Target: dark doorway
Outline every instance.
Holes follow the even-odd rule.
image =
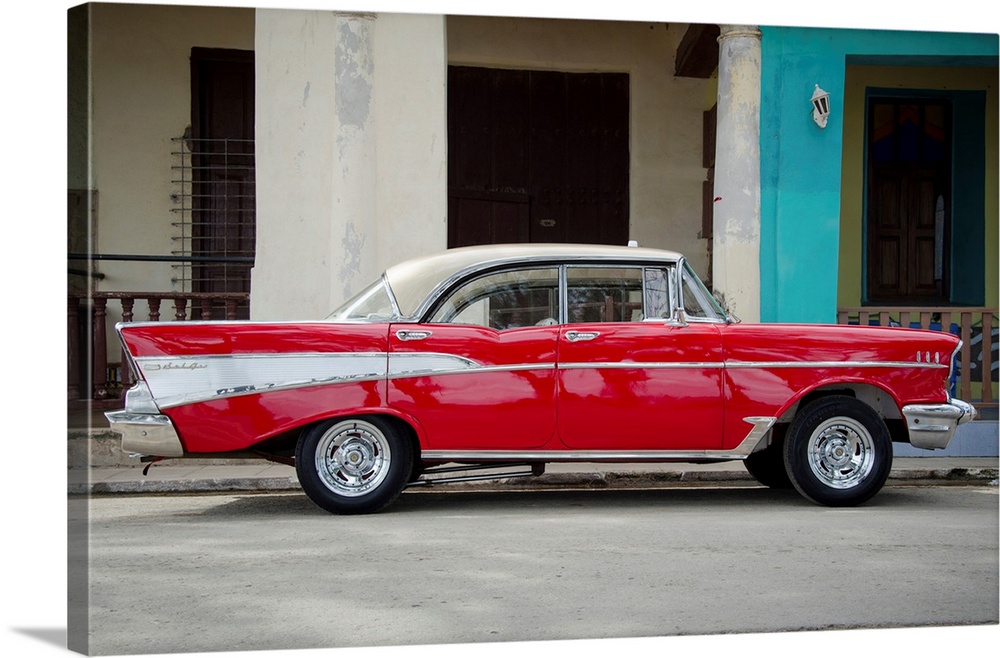
[[[448,93],[449,182],[449,247],[508,242],[575,242],[625,245],[629,235],[629,76],[622,73],[574,73],[449,66]]]
[[[867,295],[868,302],[911,304],[936,304],[949,302],[950,247],[952,195],[952,109],[949,100],[938,98],[870,98],[868,108]]]
[[[252,51],[194,48],[191,55],[192,107],[192,128],[189,142],[193,171],[191,253],[195,260],[192,266],[192,291],[202,293],[240,292],[249,293],[252,262],[255,252],[254,55]],[[249,306],[244,304],[237,309],[237,318],[249,318]],[[225,309],[215,311],[221,317]]]

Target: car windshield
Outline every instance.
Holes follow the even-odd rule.
[[[352,322],[365,321],[369,322],[390,321],[398,317],[393,301],[383,278],[380,278],[375,282],[350,299],[329,315],[326,320],[345,322]]]

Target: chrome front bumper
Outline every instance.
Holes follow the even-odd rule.
[[[164,415],[156,414],[135,413],[125,410],[105,413],[112,430],[122,435],[122,451],[144,455],[168,457],[180,457],[184,455],[182,444],[170,419]]]
[[[905,405],[902,411],[907,425],[910,442],[913,447],[930,450],[947,448],[958,426],[972,420],[977,413],[972,405],[960,400],[952,400],[948,403],[921,405]]]

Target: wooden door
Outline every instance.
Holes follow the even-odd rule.
[[[254,54],[249,51],[193,48],[191,59],[192,95],[192,128],[190,146],[192,152],[193,174],[192,257],[192,291],[197,292],[249,292],[252,262],[246,262],[255,252],[254,71]],[[238,318],[249,317],[249,307],[244,304],[237,309]],[[224,309],[215,310],[223,318]]]
[[[951,196],[950,127],[950,108],[947,102],[939,99],[893,99],[871,99],[869,107],[868,171],[869,181],[867,216],[867,299],[872,302],[911,303],[948,303],[949,233]]]
[[[628,74],[611,73],[576,73],[449,67],[449,247],[506,242],[572,242],[625,244],[628,238],[629,178],[628,118],[629,114]]]

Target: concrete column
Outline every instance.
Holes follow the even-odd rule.
[[[258,9],[256,13],[256,59],[257,255],[251,283],[251,317],[256,320],[319,319],[361,289],[397,260],[445,247],[447,238],[446,133],[446,54],[443,16],[352,14],[338,12]]]
[[[761,84],[761,33],[755,26],[721,25],[718,85],[717,132],[713,237],[713,284],[716,291],[722,293],[726,307],[746,322],[760,322],[760,155],[759,140]]]

